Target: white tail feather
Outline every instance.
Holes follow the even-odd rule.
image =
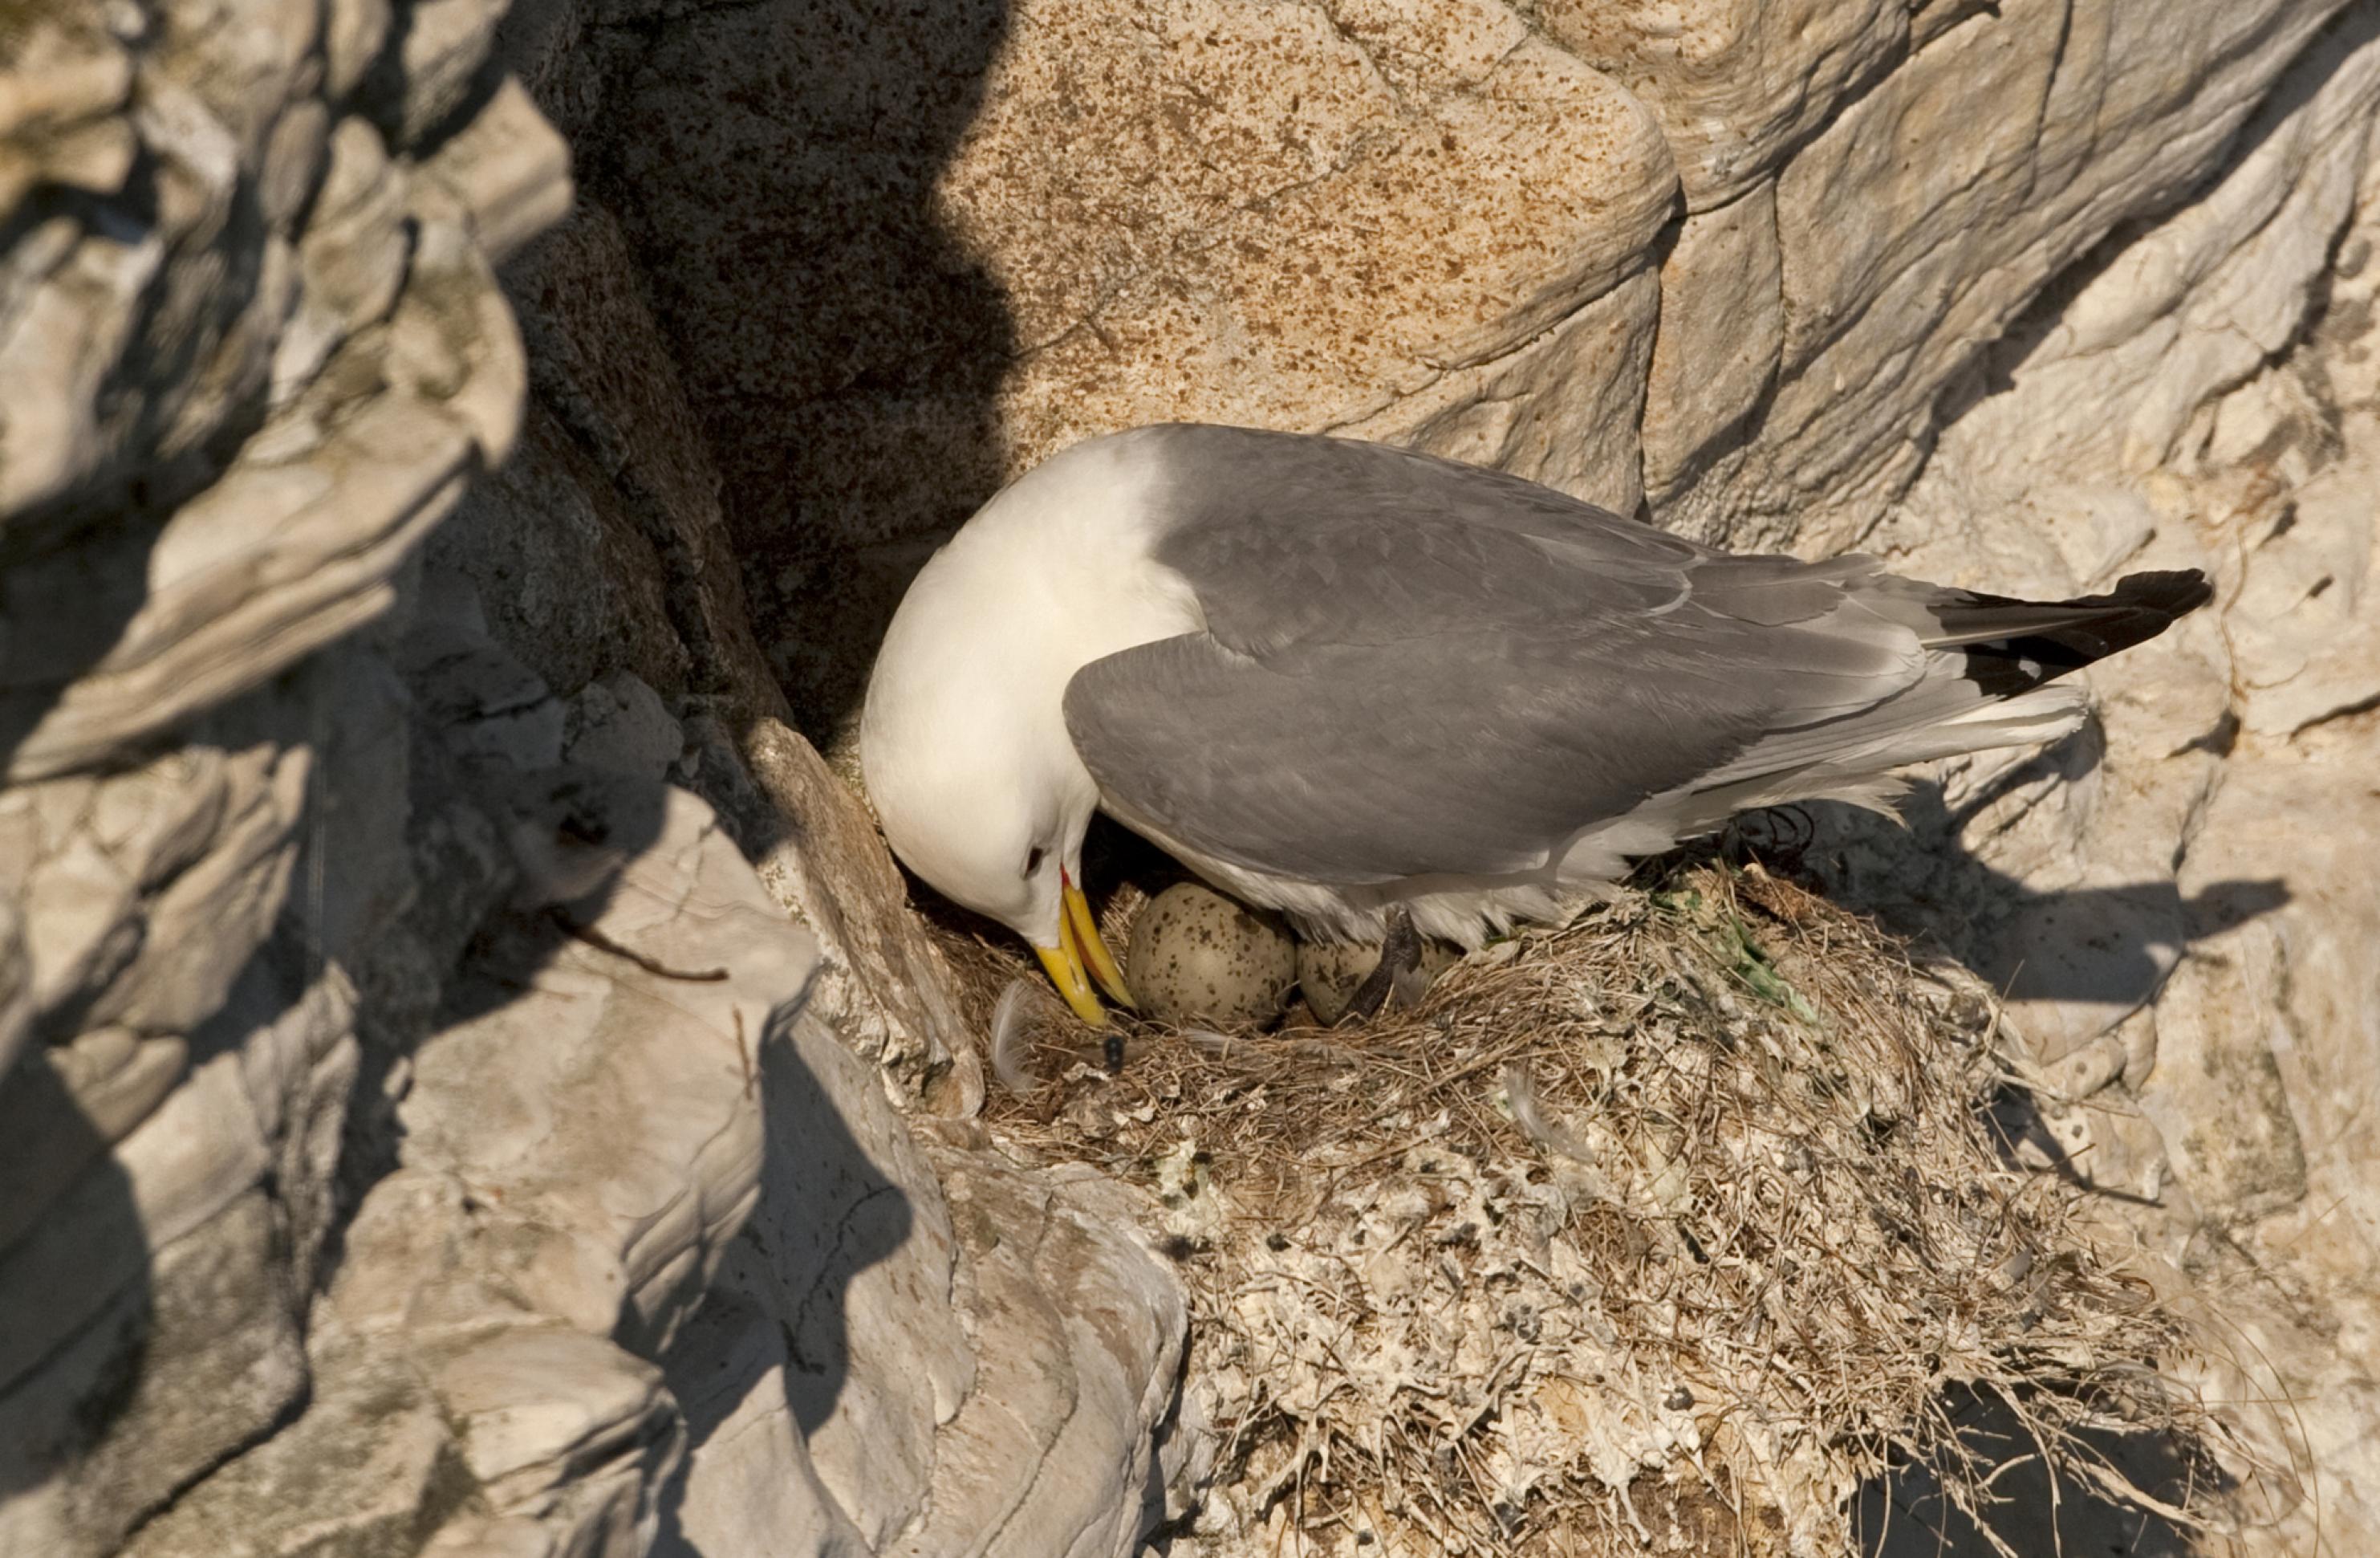
[[[1034,995],[1033,987],[1020,978],[1009,982],[996,1004],[991,1023],[990,1056],[994,1076],[1010,1092],[1021,1095],[1031,1092],[1038,1083],[1025,1059],[1024,1031],[1026,1004]]]

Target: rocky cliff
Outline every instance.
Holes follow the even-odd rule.
[[[974,1123],[984,1079],[941,967],[834,760],[875,629],[922,553],[1004,478],[1075,436],[1170,416],[1346,431],[1498,465],[1728,544],[1879,551],[1912,571],[2008,590],[2078,593],[2128,566],[2206,566],[2218,607],[2095,679],[2106,717],[2058,749],[1935,774],[1903,834],[1826,812],[1800,856],[1839,896],[1933,937],[2007,992],[2061,1162],[2238,1344],[2204,1383],[2285,1476],[2226,1540],[2245,1553],[2380,1545],[2375,1366],[2380,912],[2358,846],[2377,836],[2380,181],[2380,6],[2368,0],[2061,0],[1179,6],[848,0],[66,0],[0,13],[0,1551],[35,1554],[1129,1552],[1196,1487],[1201,1434],[1175,1416],[1185,1311],[1133,1193],[1085,1167],[1018,1167]]]

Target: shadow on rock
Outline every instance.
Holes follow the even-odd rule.
[[[155,1307],[151,1253],[129,1175],[109,1151],[113,1135],[78,1103],[65,1076],[79,1059],[73,1050],[29,1047],[0,1087],[0,1505],[43,1484],[103,1442],[131,1403],[142,1373]]]
[[[2000,1558],[2000,1554],[2118,1554],[2131,1558],[2181,1558],[2200,1551],[2188,1530],[2073,1477],[2052,1479],[2026,1427],[2006,1401],[1963,1391],[1944,1406],[1964,1443],[1993,1479],[1979,1524],[1927,1473],[1911,1468],[1867,1483],[1860,1491],[1853,1511],[1855,1551],[1877,1558]],[[2077,1453],[2158,1502],[2184,1507],[2204,1494],[2211,1468],[2188,1462],[2159,1432],[2088,1433]]]
[[[823,743],[856,708],[869,657],[908,578],[937,542],[991,493],[1001,471],[1002,438],[995,396],[1016,347],[1014,320],[1000,286],[950,230],[936,203],[936,184],[979,107],[989,70],[1010,29],[1006,1],[762,0],[650,16],[614,30],[618,49],[604,60],[606,113],[577,137],[582,189],[618,213],[723,479],[722,500],[760,638],[809,737]]]
[[[378,722],[391,740],[376,743],[367,719],[339,721],[324,753],[329,838],[310,846],[335,858],[337,889],[308,911],[333,922],[312,930],[357,980],[359,1059],[349,1095],[338,1169],[343,1211],[351,1211],[402,1158],[404,1134],[399,1111],[415,1051],[432,1034],[509,1005],[529,992],[552,958],[576,941],[635,965],[638,955],[612,945],[595,926],[619,889],[622,869],[662,836],[670,793],[662,776],[590,768],[566,761],[566,708],[536,676],[489,638],[476,592],[462,578],[432,572],[425,580],[410,629],[396,647],[395,673],[404,684]],[[333,1233],[322,1285],[344,1259],[343,1235]],[[396,791],[375,805],[358,805],[375,782]],[[356,896],[378,900],[377,916],[346,907]]]
[[[837,1410],[851,1373],[850,1312],[854,1279],[903,1249],[917,1221],[908,1197],[856,1138],[834,1097],[803,1053],[806,1034],[832,1044],[805,1006],[764,1044],[761,1086],[769,1102],[759,1203],[729,1249],[701,1307],[660,1361],[685,1413],[688,1447],[710,1460],[714,1482],[744,1487],[772,1506],[779,1525],[821,1535],[847,1531],[845,1516],[811,1469],[806,1443]],[[660,1494],[661,1528],[656,1555],[701,1553],[702,1513],[686,1510],[689,1455]]]
[[[1918,781],[1896,808],[1900,821],[1838,802],[1816,802],[1741,819],[1734,836],[1754,854],[1798,875],[1836,902],[1874,915],[1892,930],[1937,943],[2009,999],[2104,1007],[2108,1024],[2151,1000],[2192,945],[2277,909],[2291,900],[2289,887],[2279,879],[2224,881],[2185,895],[2173,879],[2037,889],[1978,858],[1963,841],[1965,831],[1987,808],[2024,786],[2077,781],[2096,766],[2095,749],[2080,739],[2062,743],[2019,765],[1954,808],[1937,780]]]
[[[171,515],[206,485],[261,419],[261,404],[241,408],[212,434],[165,457],[162,450],[185,406],[179,397],[150,392],[152,385],[184,383],[220,321],[235,319],[251,305],[264,282],[264,234],[259,211],[249,204],[236,210],[214,250],[224,260],[207,304],[212,318],[146,335],[168,304],[152,299],[130,333],[132,350],[104,365],[103,401],[122,421],[113,428],[119,457],[57,499],[10,513],[0,529],[0,623],[12,628],[0,667],[0,774],[31,755],[25,766],[43,774],[82,766],[105,750],[104,738],[42,728],[63,698],[120,648],[136,615],[150,603],[149,560]],[[0,255],[39,250],[42,229],[105,235],[145,234],[161,221],[156,166],[145,157],[133,163],[121,189],[103,196],[40,180],[0,222]]]

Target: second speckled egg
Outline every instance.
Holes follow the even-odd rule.
[[[1382,943],[1306,943],[1299,945],[1297,958],[1300,985],[1307,1004],[1317,1019],[1326,1025],[1335,1024],[1346,1010],[1355,992],[1376,968],[1382,955]],[[1408,973],[1396,986],[1395,1004],[1411,1005],[1441,975],[1460,960],[1461,953],[1450,943],[1425,939],[1418,968]]]
[[[1296,978],[1296,944],[1278,917],[1255,911],[1202,885],[1184,882],[1160,892],[1135,918],[1126,961],[1126,978],[1145,1014],[1163,1020],[1226,1025],[1263,1022],[1279,1014]]]

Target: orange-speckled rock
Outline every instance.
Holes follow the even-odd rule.
[[[1008,384],[1010,448],[1023,461],[1090,433],[1167,417],[1319,428],[1351,420],[1469,365],[1512,351],[1645,264],[1643,250],[1671,210],[1675,177],[1657,125],[1633,98],[1575,59],[1530,36],[1509,9],[1477,3],[1415,18],[1381,6],[1186,8],[1124,20],[1111,7],[1062,1],[1021,9],[1010,57],[995,71],[984,110],[941,190],[955,232],[990,262],[1015,314],[1022,358]],[[1062,99],[1084,101],[1094,129],[1053,158],[1047,118]]]
[[[1068,443],[1148,420],[1201,420],[1314,431],[1419,418],[1415,397],[1475,397],[1478,384],[1656,264],[1656,240],[1678,206],[1675,167],[1655,118],[1632,96],[1489,0],[1441,4],[1118,5],[1088,0],[953,5],[918,27],[866,0],[724,7],[674,17],[655,30],[608,104],[609,159],[589,176],[621,211],[723,473],[724,494],[761,620],[802,624],[779,637],[780,671],[808,734],[828,741],[856,697],[868,651],[922,552],[1006,480]],[[1623,352],[1592,466],[1633,504],[1635,400]],[[1628,306],[1649,332],[1650,296]]]

